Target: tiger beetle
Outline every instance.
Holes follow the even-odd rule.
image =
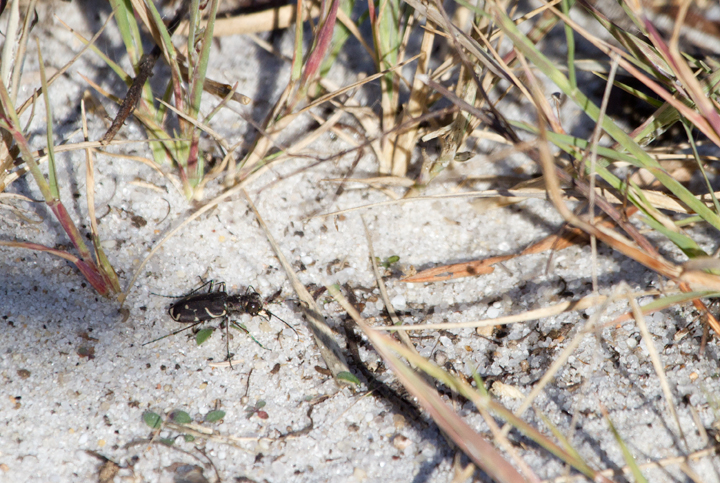
[[[192,328],[210,320],[221,318],[225,319],[227,357],[231,365],[229,347],[229,327],[228,320],[229,316],[246,313],[254,317],[266,313],[270,318],[274,316],[286,325],[298,335],[294,327],[268,310],[263,308],[263,304],[260,294],[250,287],[244,295],[228,295],[225,282],[220,282],[216,284],[214,280],[210,280],[188,294],[180,297],[170,297],[181,299],[170,305],[168,313],[176,322],[193,324],[142,345],[144,346],[150,344]],[[242,325],[235,325],[247,333],[257,343],[264,348]],[[203,293],[198,292],[208,285],[208,291]],[[217,290],[213,290],[217,284]]]

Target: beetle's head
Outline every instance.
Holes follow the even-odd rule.
[[[262,300],[260,296],[257,292],[251,292],[244,295],[240,296],[241,302],[243,305],[243,310],[247,313],[253,316],[257,315],[261,312],[263,308],[263,304]]]

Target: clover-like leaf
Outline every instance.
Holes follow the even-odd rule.
[[[216,410],[209,412],[205,417],[205,421],[208,422],[215,422],[220,420],[224,418],[226,414],[224,411],[220,410]]]
[[[146,425],[153,429],[159,429],[162,425],[162,418],[157,414],[151,411],[147,411],[143,413],[142,418]]]
[[[188,424],[192,422],[192,419],[189,414],[184,411],[180,410],[174,410],[169,414],[169,418],[174,422],[180,424]]]
[[[212,334],[214,330],[213,328],[204,328],[197,333],[195,338],[196,340],[197,345],[200,345],[206,341]]]

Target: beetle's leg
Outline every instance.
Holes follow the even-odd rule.
[[[226,344],[227,360],[229,363],[231,369],[233,369],[231,355],[229,349],[229,319],[226,314],[226,316],[224,317],[225,321],[226,331]]]
[[[196,293],[201,290],[205,287],[209,285],[211,292],[213,285],[215,281],[214,280],[210,280],[202,284],[202,285],[186,294],[177,296],[173,296],[161,294],[156,294],[158,293],[151,292],[151,294],[158,296],[169,298],[186,298]],[[223,285],[224,287],[224,282],[221,282]]]
[[[193,324],[173,332],[165,335],[161,337],[146,343],[142,344],[142,346],[145,346],[152,343],[177,334],[201,324],[205,322],[206,321],[200,321]]]

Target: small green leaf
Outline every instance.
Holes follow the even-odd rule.
[[[146,425],[153,429],[159,429],[162,424],[162,419],[159,415],[155,413],[150,411],[143,412],[142,418]]]
[[[382,266],[387,269],[388,268],[392,265],[396,263],[401,259],[398,255],[394,255],[387,258],[382,262]]]
[[[360,385],[361,383],[358,378],[351,373],[346,371],[342,371],[344,372],[339,372],[337,375],[337,379],[345,381],[350,382],[356,385]]]
[[[255,409],[259,409],[263,408],[266,404],[266,402],[262,400],[261,400],[257,402],[255,406]]]
[[[205,328],[201,330],[196,334],[196,341],[197,345],[200,345],[206,341],[212,334],[214,330],[213,328]]]
[[[174,422],[180,424],[188,424],[192,422],[192,418],[186,412],[179,410],[174,410],[170,413],[169,418]]]
[[[193,442],[195,439],[196,438],[192,435],[188,434],[185,434],[183,435],[185,442]]]
[[[205,421],[208,422],[215,422],[220,420],[224,418],[226,414],[224,411],[219,410],[215,410],[210,412],[205,416]]]
[[[160,443],[168,446],[172,446],[174,444],[175,440],[171,438],[161,438],[160,441]]]

